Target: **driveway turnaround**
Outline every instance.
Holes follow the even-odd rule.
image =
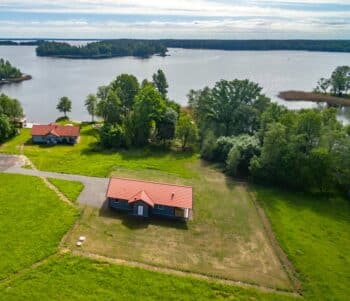
[[[81,182],[84,186],[84,188],[77,200],[78,203],[98,208],[102,207],[105,202],[106,198],[106,193],[109,180],[108,178],[91,177],[78,175],[57,173],[53,172],[48,172],[24,168],[20,167],[24,164],[24,160],[18,156],[4,155],[0,155],[0,172],[28,175],[49,178],[63,179],[64,180]]]

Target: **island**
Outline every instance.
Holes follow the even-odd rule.
[[[24,81],[25,80],[29,80],[33,77],[27,74],[23,74],[19,69],[13,66],[12,66],[10,62],[1,58],[0,61],[0,85],[5,84]]]
[[[161,41],[141,40],[136,40],[122,39],[120,40],[106,40],[89,43],[85,45],[76,46],[65,42],[46,42],[40,43],[36,49],[37,56],[45,56],[78,59],[99,59],[117,57],[132,56],[142,58],[147,58],[153,55],[165,56],[168,48]]]
[[[36,52],[38,56],[56,57],[78,59],[99,59],[115,57],[131,56],[144,58],[148,58],[154,55],[165,56],[169,48],[198,49],[237,51],[244,51],[248,50],[255,51],[285,50],[294,51],[311,51],[334,52],[350,52],[350,40],[214,40],[162,39],[156,40],[134,39],[110,39],[112,40],[91,41],[84,45],[73,45],[69,43],[58,40],[48,41],[36,41],[37,45]]]

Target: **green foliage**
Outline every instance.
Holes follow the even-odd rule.
[[[348,93],[350,89],[350,66],[338,66],[333,72],[330,79],[331,83],[331,90],[334,95],[341,96]]]
[[[203,159],[211,161],[211,160],[215,161],[216,160],[215,156],[215,152],[217,147],[216,144],[217,140],[213,132],[211,131],[210,130],[204,138],[201,147],[201,156]]]
[[[0,94],[0,114],[6,115],[10,120],[12,122],[13,122],[17,119],[21,118],[24,116],[23,111],[23,109],[20,103],[17,99],[10,98],[10,97],[4,94]]]
[[[0,58],[0,83],[1,81],[1,80],[5,80],[19,78],[23,75],[22,74],[20,70],[11,65],[9,61],[5,61],[4,59]]]
[[[37,56],[51,56],[73,58],[104,58],[113,57],[132,56],[146,58],[156,54],[164,56],[166,54],[167,50],[166,46],[160,41],[142,40],[135,40],[122,39],[118,40],[108,40],[89,43],[83,46],[76,46],[68,43],[56,42],[46,42],[40,43],[36,49]]]
[[[64,96],[65,97],[61,97],[58,104],[57,104],[56,108],[59,112],[63,112],[65,117],[67,117],[67,112],[71,112],[72,104],[72,102],[68,97]]]
[[[229,138],[226,145],[221,144],[217,140],[217,149],[220,146],[224,146],[225,150],[221,151],[221,152],[226,159],[226,169],[228,173],[234,176],[241,175],[247,175],[249,171],[249,167],[251,159],[255,156],[258,156],[260,153],[260,145],[259,141],[256,136],[251,136],[245,134]],[[227,146],[230,145],[231,147],[228,154],[224,155],[223,153],[228,150]]]
[[[103,118],[104,122],[110,124],[119,123],[123,120],[121,101],[116,92],[110,89],[109,89],[105,99],[102,99],[98,102],[97,107],[97,115]]]
[[[317,92],[326,93],[330,93],[333,95],[341,97],[342,96],[347,94],[350,90],[350,66],[338,66],[332,73],[330,78],[329,79],[325,78],[322,78],[318,81],[317,86],[315,90]]]
[[[161,119],[157,122],[157,138],[162,141],[170,140],[174,139],[175,135],[176,125],[178,117],[178,115],[176,111],[171,108],[167,108],[164,114]]]
[[[90,114],[92,118],[92,122],[94,122],[94,118],[97,114],[97,106],[98,102],[97,97],[93,94],[89,94],[86,99],[85,101],[85,105],[89,114]]]
[[[164,100],[160,94],[153,85],[149,84],[141,88],[141,89],[136,96],[134,107],[134,124],[135,136],[134,144],[138,146],[146,145],[151,137],[152,131],[156,129],[156,124],[160,122],[164,113],[165,113],[166,105]]]
[[[198,130],[196,125],[194,121],[188,113],[184,112],[182,112],[179,118],[176,129],[176,136],[181,142],[182,151],[183,149],[184,151],[187,147],[192,145],[196,143],[198,138]]]
[[[122,74],[117,77],[115,81],[114,81],[109,85],[110,89],[111,89],[116,92],[120,100],[121,100],[122,110],[125,116],[132,108],[134,103],[134,101],[135,97],[139,91],[140,87],[137,78],[133,75],[126,74]]]
[[[162,72],[164,71],[160,69],[156,72],[158,73],[153,74],[152,80],[153,78],[153,83],[157,89],[159,93],[163,96],[164,100],[167,97],[168,89],[169,86],[164,72]]]
[[[270,101],[261,92],[262,88],[258,84],[245,80],[236,80],[231,81],[223,80],[219,82],[211,89],[207,88],[197,91],[191,91],[189,95],[189,104],[194,111],[194,115],[198,124],[202,134],[209,128],[214,130],[214,134],[218,137],[223,136],[239,135],[244,133],[251,134],[255,133],[259,128],[261,114]]]
[[[100,135],[101,143],[104,147],[109,148],[116,148],[125,147],[126,145],[126,137],[125,130],[122,126],[114,124],[110,124],[106,123],[101,129],[100,131]]]
[[[4,174],[0,173],[0,227],[5,231],[0,231],[0,254],[1,258],[0,263],[0,279],[3,279],[39,261],[56,252],[60,241],[63,235],[67,232],[74,222],[77,216],[77,211],[68,205],[61,201],[53,191],[46,187],[40,178],[18,175]]]
[[[4,142],[5,141],[14,135],[16,132],[14,128],[11,124],[8,117],[5,115],[1,115],[0,113],[0,143]]]
[[[350,139],[346,136],[346,132],[344,128],[336,119],[336,110],[330,109],[320,111],[308,109],[295,112],[283,111],[278,118],[267,126],[265,131],[261,132],[263,141],[261,156],[256,157],[252,160],[250,169],[254,178],[264,181],[300,189],[332,192],[338,187],[347,188],[345,182],[350,181],[349,174],[349,166],[345,157],[350,148]],[[264,119],[268,115],[264,113]]]

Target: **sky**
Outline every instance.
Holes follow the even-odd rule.
[[[350,39],[350,0],[0,0],[0,38],[107,38],[197,38],[220,39],[293,39],[297,38],[310,39]]]

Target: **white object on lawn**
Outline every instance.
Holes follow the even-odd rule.
[[[79,241],[75,244],[78,246],[82,246],[82,242]]]
[[[80,236],[79,239],[79,241],[84,242],[86,239],[86,237],[84,236]]]

